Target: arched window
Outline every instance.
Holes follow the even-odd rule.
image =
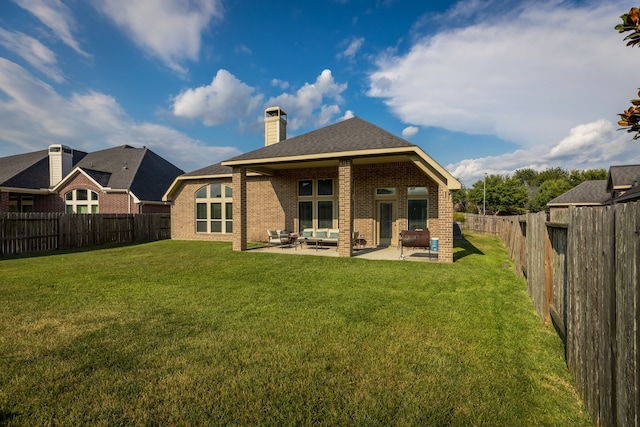
[[[86,214],[90,213],[94,214],[99,213],[99,206],[98,193],[87,189],[75,189],[65,193],[65,203],[66,207],[65,209],[66,213],[77,213]]]
[[[232,191],[232,187],[219,183],[206,185],[200,188],[195,192],[196,206],[196,232],[201,233],[233,233],[233,224]]]

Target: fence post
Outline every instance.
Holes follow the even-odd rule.
[[[549,308],[552,302],[553,296],[553,250],[551,241],[549,228],[545,226],[544,239],[544,264],[545,274],[543,312],[543,318],[546,324],[550,319],[550,315]]]

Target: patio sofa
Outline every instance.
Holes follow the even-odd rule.
[[[300,235],[299,240],[307,244],[315,244],[316,248],[325,244],[334,244],[337,246],[338,242],[339,230],[337,229],[321,228],[317,229],[309,228],[305,228]]]

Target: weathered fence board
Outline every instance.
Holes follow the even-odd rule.
[[[170,239],[170,216],[165,214],[84,214],[34,213],[2,213],[0,217],[0,256],[48,251],[59,249],[70,249],[117,243],[128,243],[166,239]]]
[[[640,318],[640,292],[638,271],[640,267],[639,256],[640,246],[638,242],[640,230],[640,210],[637,204],[622,204],[617,206],[615,235],[616,243],[616,260],[615,299],[616,303],[615,318],[616,330],[614,351],[619,355],[616,359],[617,416],[619,425],[640,425],[640,379],[639,375],[640,359],[640,326],[638,322]],[[630,323],[629,319],[636,319]]]
[[[571,208],[568,214],[568,224],[544,223],[540,216],[528,214],[524,217],[501,217],[467,215],[464,228],[468,230],[500,236],[513,260],[517,273],[526,276],[528,290],[538,314],[544,319],[551,319],[564,342],[568,367],[596,425],[640,426],[640,292],[638,273],[640,269],[640,202],[610,206]],[[520,231],[514,234],[516,224],[520,225]]]

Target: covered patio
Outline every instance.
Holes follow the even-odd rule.
[[[438,252],[426,250],[422,248],[401,248],[398,246],[387,246],[382,247],[354,249],[351,257],[372,260],[385,260],[429,262],[438,262]],[[275,246],[268,246],[270,245],[250,247],[248,251],[303,256],[340,257],[340,255],[335,246],[326,246],[317,248],[314,246],[309,246],[302,244],[291,244],[293,245]]]

